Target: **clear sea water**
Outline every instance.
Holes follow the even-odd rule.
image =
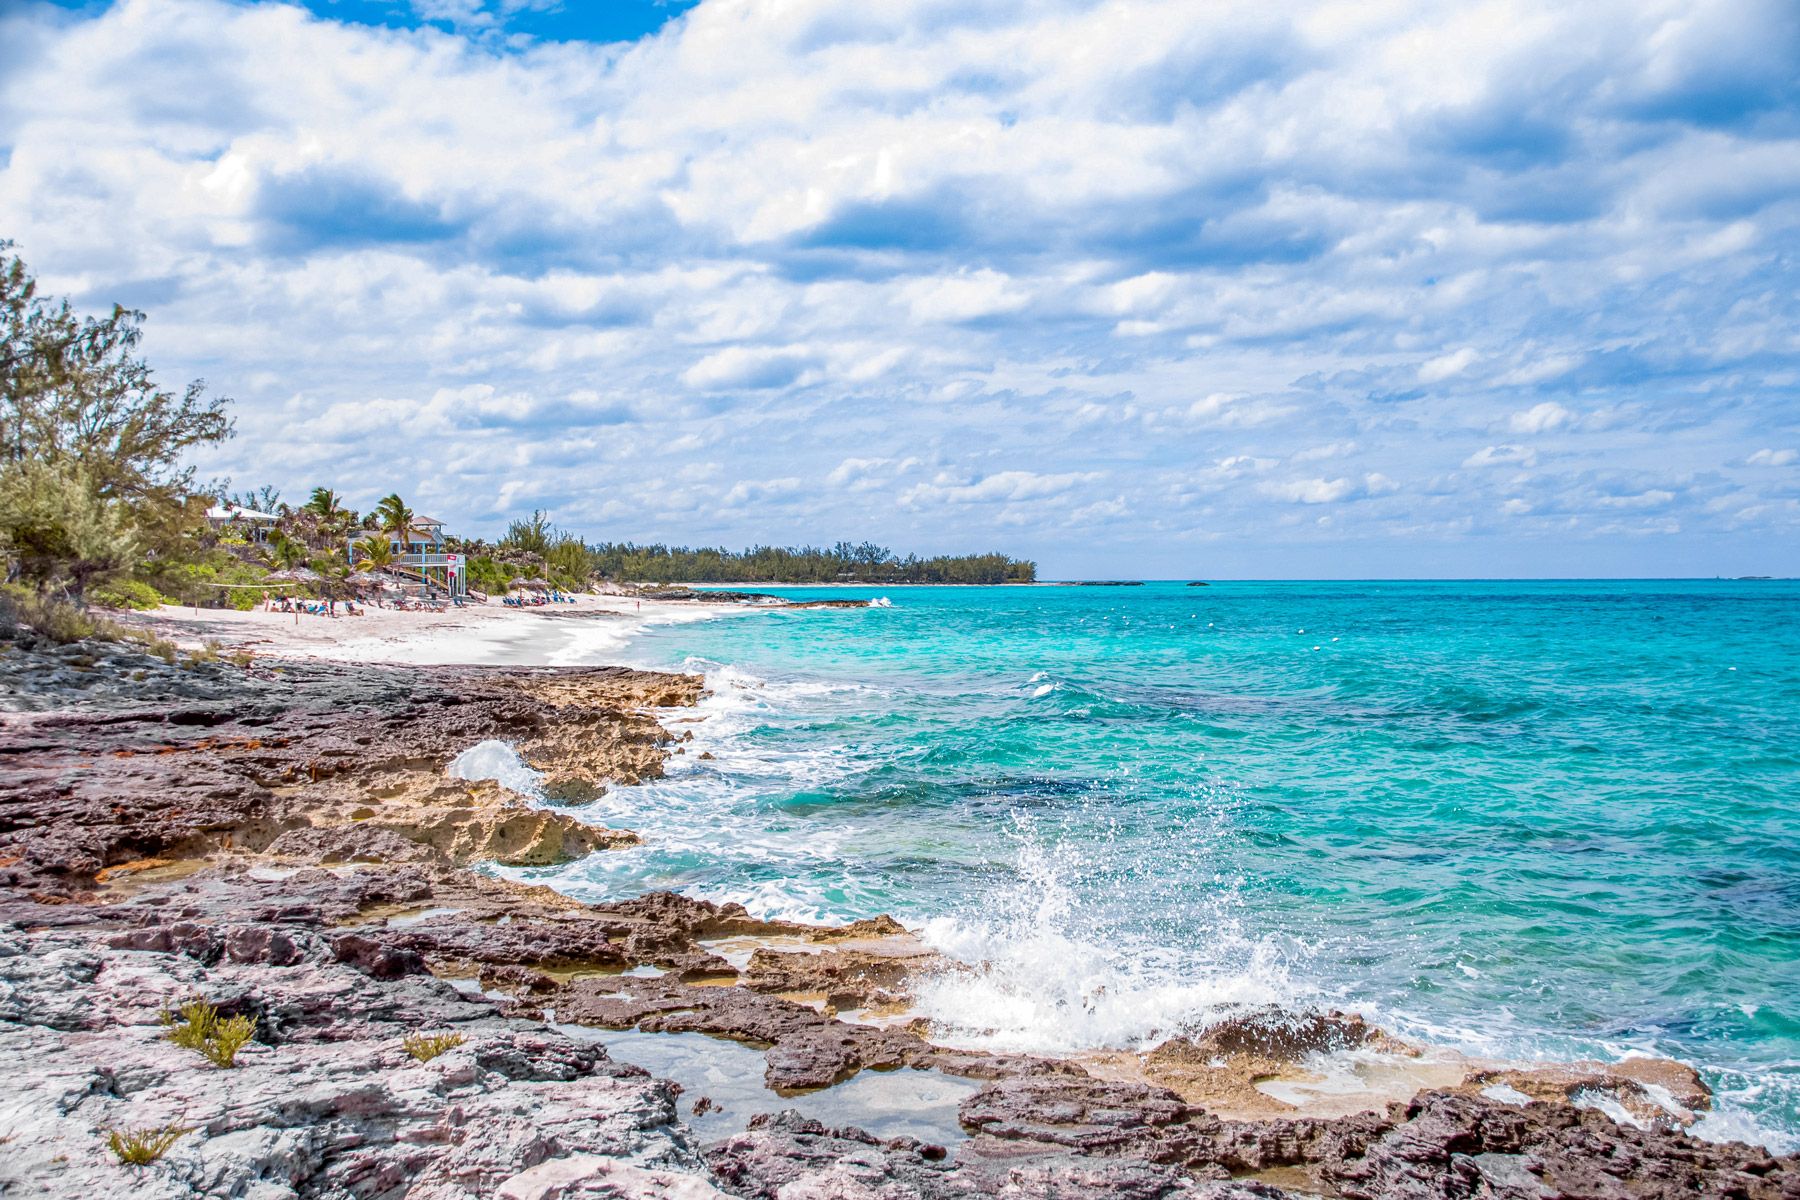
[[[626,656],[642,664],[706,671],[713,688],[687,745],[666,780],[610,794],[593,816],[645,833],[647,846],[529,875],[591,899],[669,887],[779,916],[833,921],[891,912],[950,953],[986,966],[980,978],[923,998],[933,1017],[969,1043],[1040,1051],[1149,1044],[1241,1004],[1331,1005],[1359,1010],[1396,1031],[1479,1053],[1549,1058],[1665,1053],[1702,1065],[1721,1102],[1705,1131],[1792,1148],[1800,1122],[1800,584],[1692,582],[1154,584],[1136,588],[781,589],[806,598],[888,597],[892,608],[779,612],[651,628]]]

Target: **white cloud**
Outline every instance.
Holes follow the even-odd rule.
[[[1575,418],[1575,413],[1552,400],[1537,404],[1528,410],[1514,413],[1509,419],[1509,426],[1513,432],[1524,434],[1536,434],[1553,431],[1568,426]]]
[[[987,269],[915,281],[900,288],[900,297],[907,306],[914,321],[925,323],[941,321],[962,321],[1014,312],[1024,307],[1029,297],[1004,274]]]
[[[1315,504],[1333,503],[1350,497],[1356,490],[1356,483],[1346,478],[1327,479],[1314,478],[1261,485],[1261,489],[1266,495],[1296,503]]]
[[[707,355],[683,372],[682,381],[692,387],[707,391],[738,388],[758,390],[783,387],[796,381],[808,363],[807,356],[786,350],[733,346]]]
[[[825,476],[825,483],[833,487],[859,491],[872,491],[890,486],[894,477],[908,473],[918,468],[920,464],[916,458],[895,459],[885,458],[853,458],[845,458]]]
[[[1479,360],[1480,354],[1470,346],[1429,360],[1418,368],[1418,377],[1420,382],[1428,384],[1438,383],[1463,373],[1467,368]]]
[[[1333,459],[1353,454],[1359,449],[1355,441],[1343,441],[1310,447],[1290,455],[1288,461],[1296,464],[1300,463]]]
[[[1487,446],[1464,459],[1461,465],[1465,468],[1480,468],[1501,465],[1516,465],[1529,467],[1535,465],[1537,459],[1536,452],[1513,444]]]
[[[320,481],[367,499],[397,487],[446,518],[486,531],[538,504],[601,535],[696,541],[868,534],[910,549],[1017,540],[1078,572],[1099,551],[1080,523],[1108,524],[1106,553],[1170,556],[1183,540],[1228,530],[1273,570],[1321,514],[1287,508],[1381,497],[1331,510],[1331,537],[1396,547],[1483,531],[1513,501],[1531,506],[1533,538],[1506,561],[1577,563],[1606,522],[1653,522],[1684,540],[1645,570],[1700,570],[1719,545],[1788,545],[1799,521],[1780,470],[1667,480],[1666,465],[1787,467],[1800,305],[1788,283],[1797,236],[1790,71],[1755,7],[1511,1],[1498,7],[1194,4],[1048,5],[703,1],[659,35],[622,48],[511,39],[504,5],[437,0],[470,36],[333,23],[295,6],[206,0],[122,0],[76,12],[4,8],[0,223],[52,290],[150,311],[148,353],[168,381],[200,374],[237,399],[241,436],[200,468],[299,492]],[[621,480],[657,480],[627,505]],[[1539,457],[1535,438],[1579,430]]]
[[[722,502],[728,506],[760,502],[796,493],[802,489],[803,481],[797,477],[786,477],[769,480],[753,481],[738,481],[725,494]]]
[[[1056,474],[1043,474],[1020,470],[1008,470],[994,473],[972,481],[961,481],[943,473],[928,483],[916,485],[901,495],[902,503],[910,505],[950,504],[962,505],[1045,499],[1060,496],[1082,484],[1100,478],[1099,473],[1075,472]]]

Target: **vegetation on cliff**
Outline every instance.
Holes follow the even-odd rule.
[[[203,520],[206,501],[195,493],[193,468],[184,464],[188,451],[230,436],[224,398],[208,398],[200,380],[178,393],[162,390],[138,353],[144,314],[117,306],[105,317],[80,317],[66,301],[39,295],[36,281],[8,242],[0,241],[0,555],[5,555],[8,577],[42,594],[57,590],[79,600],[91,585],[134,564],[184,553],[184,541]]]

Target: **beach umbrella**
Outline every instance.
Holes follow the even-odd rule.
[[[522,577],[515,577],[509,581],[508,586],[509,590],[520,590],[531,586],[530,581]]]
[[[542,590],[553,588],[553,585],[549,581],[539,578],[535,578],[530,581],[530,587]]]

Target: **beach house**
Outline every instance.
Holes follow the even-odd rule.
[[[245,541],[255,544],[266,543],[269,533],[280,519],[278,515],[229,504],[222,503],[211,506],[206,513],[207,522],[215,532],[222,532],[229,529],[239,532]]]
[[[417,515],[403,538],[391,531],[388,536],[393,559],[384,572],[390,581],[408,590],[434,592],[454,597],[467,595],[467,570],[462,555],[448,552],[443,521]],[[358,536],[352,536],[347,542],[347,555],[353,567],[359,559],[358,539],[372,535],[365,530]]]

